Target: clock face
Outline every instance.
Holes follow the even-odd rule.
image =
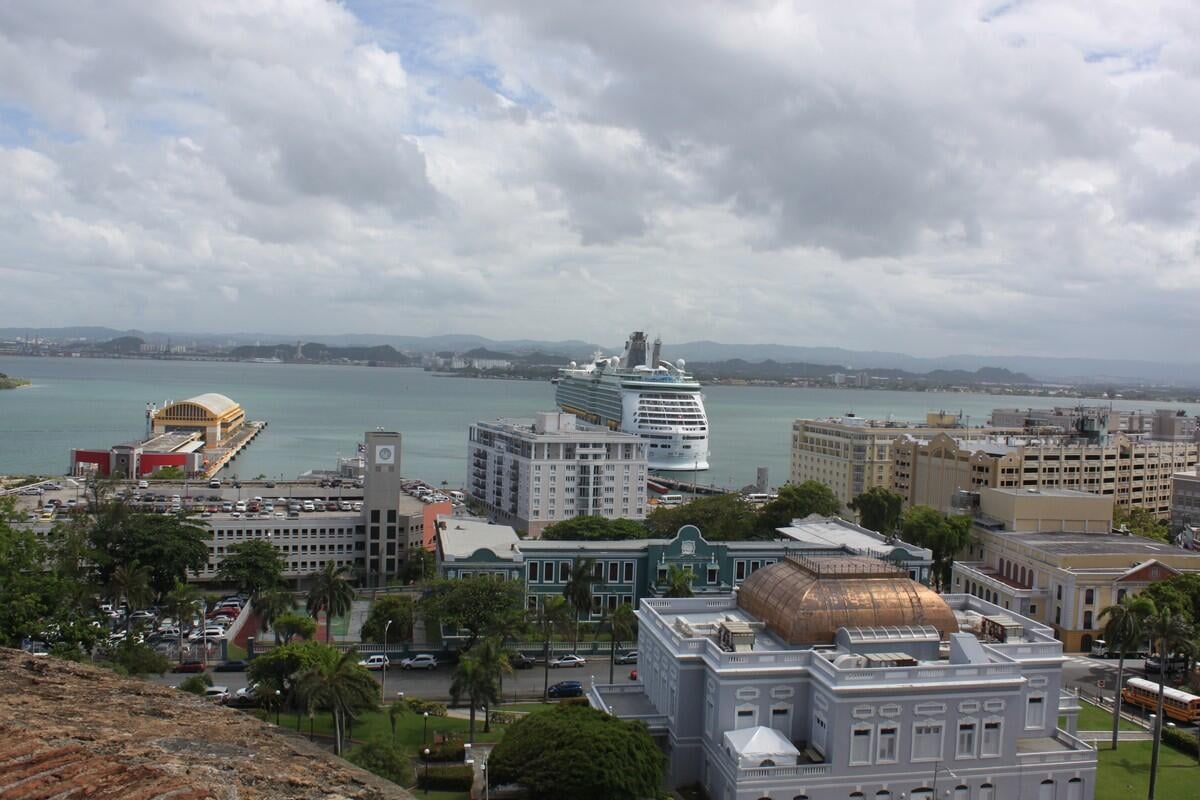
[[[388,445],[377,445],[375,453],[375,462],[378,464],[395,464],[395,450],[394,446]]]

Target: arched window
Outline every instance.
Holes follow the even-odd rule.
[[[1069,780],[1067,788],[1067,795],[1066,800],[1082,800],[1083,792],[1083,782],[1081,778],[1076,777]]]
[[[1083,617],[1083,628],[1089,630],[1093,627],[1093,612],[1089,610],[1084,612]]]
[[[770,759],[764,759],[759,766],[762,767],[772,767],[776,766],[775,762]]]
[[[978,800],[995,800],[995,795],[994,786],[988,782],[981,785],[978,796]]]
[[[911,800],[933,800],[934,796],[932,788],[919,788],[913,790],[910,794]]]
[[[875,800],[892,800],[892,793],[887,790],[879,790],[875,796]]]
[[[1088,605],[1094,604],[1095,594],[1094,589],[1086,589],[1084,597],[1084,603]]]
[[[1019,582],[1023,585],[1027,585],[1026,580],[1027,575],[1026,568],[1022,566],[1019,572]]]
[[[969,788],[965,785],[959,784],[961,785],[956,786],[953,793],[953,800],[969,800]]]
[[[1090,634],[1085,634],[1081,638],[1080,647],[1081,652],[1088,653],[1092,650],[1093,638]]]
[[[1038,800],[1054,800],[1054,789],[1055,785],[1053,780],[1048,779],[1041,782],[1039,789]]]

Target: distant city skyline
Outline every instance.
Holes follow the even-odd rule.
[[[637,328],[667,341],[769,342],[939,356],[961,353],[1188,361],[1200,288],[1200,124],[1200,14],[1185,5],[978,2],[922,6],[876,4],[869,14],[787,4],[502,3],[287,0],[271,3],[88,3],[49,0],[0,6],[0,325],[38,327],[84,324],[164,330],[409,334],[469,331],[500,339],[577,339],[612,346]]]

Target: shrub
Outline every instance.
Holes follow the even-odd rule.
[[[465,747],[463,740],[452,739],[440,743],[427,746],[430,752],[428,760],[432,762],[463,762],[465,758]],[[423,755],[423,747],[417,747],[418,755]]]
[[[379,776],[402,786],[411,786],[413,778],[412,762],[402,749],[388,742],[372,740],[354,748],[346,757],[350,762]]]
[[[490,724],[505,725],[512,724],[525,715],[517,712],[492,711],[489,716]]]
[[[573,697],[571,698],[565,698],[558,701],[558,705],[575,706],[590,706],[589,700],[585,697]]]
[[[178,687],[180,690],[202,696],[205,695],[207,688],[213,686],[213,681],[209,674],[204,673],[189,676],[180,683]]]
[[[1162,733],[1162,742],[1184,753],[1195,757],[1200,755],[1198,751],[1200,747],[1195,736],[1175,729],[1164,727]]]
[[[418,784],[419,788],[446,791],[469,791],[474,783],[474,771],[472,765],[462,764],[430,764],[421,766]]]
[[[121,674],[135,676],[153,673],[161,675],[171,668],[171,663],[167,658],[146,645],[126,642],[119,645],[111,653],[109,659],[114,670]]]
[[[442,717],[446,716],[447,710],[445,705],[435,702],[416,697],[407,697],[405,700],[411,710],[418,715],[428,712],[431,717]]]

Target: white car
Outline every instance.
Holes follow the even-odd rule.
[[[238,512],[245,512],[247,509],[247,505],[245,501],[237,501],[233,509]]]
[[[259,685],[258,683],[252,683],[247,686],[241,688],[236,691],[235,696],[239,699],[244,699],[250,697],[254,697],[258,689]]]
[[[214,685],[206,689],[205,696],[206,699],[218,702],[226,702],[230,697],[228,687]]]
[[[566,654],[550,661],[549,666],[553,668],[583,667],[586,663],[586,659],[580,656],[573,654]]]
[[[303,511],[308,512],[313,512],[315,509],[314,503],[310,500],[303,501],[302,507]]]
[[[139,480],[137,484],[137,489],[148,489],[149,485],[148,481],[144,480]]]
[[[387,656],[382,654],[373,654],[357,663],[358,665],[372,671],[382,670],[389,666],[390,662]]]
[[[436,657],[430,654],[420,654],[401,660],[401,667],[406,670],[415,669],[419,669],[432,670],[438,668],[438,663]]]

